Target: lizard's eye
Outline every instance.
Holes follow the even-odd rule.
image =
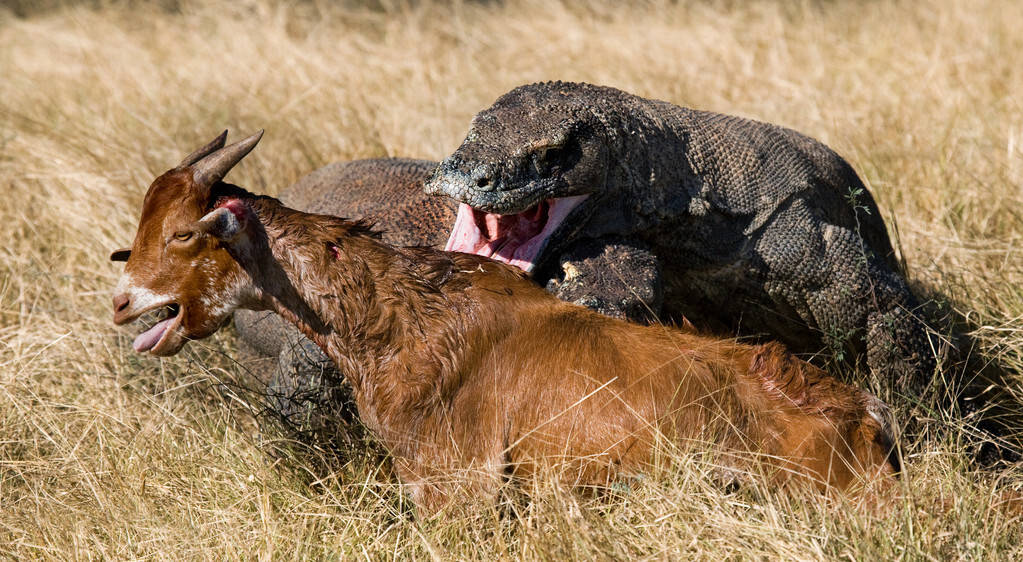
[[[550,146],[540,148],[534,151],[532,157],[534,169],[539,176],[544,177],[558,171],[565,152],[564,147],[560,146]]]

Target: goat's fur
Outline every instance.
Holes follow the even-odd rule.
[[[458,481],[477,493],[492,493],[503,478],[529,475],[557,464],[561,477],[573,485],[606,484],[647,466],[660,439],[686,450],[711,448],[727,471],[763,470],[775,483],[802,482],[829,490],[883,478],[897,470],[885,406],[871,395],[844,384],[788,353],[780,344],[750,345],[660,326],[641,326],[603,316],[553,297],[514,268],[479,256],[384,245],[366,224],[291,210],[273,198],[256,196],[229,184],[197,185],[187,170],[175,169],[157,179],[149,191],[126,273],[149,289],[168,296],[194,319],[204,311],[210,316],[193,331],[185,321],[152,350],[174,354],[189,338],[204,337],[236,307],[274,310],[322,347],[351,382],[361,418],[393,455],[398,473],[421,510],[436,512],[451,499],[453,472],[470,475]],[[178,257],[166,233],[193,228],[192,250]],[[142,313],[115,297],[116,322],[129,322]],[[225,236],[218,213],[238,220],[237,230]]]

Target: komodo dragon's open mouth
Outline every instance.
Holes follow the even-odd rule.
[[[548,199],[520,213],[503,215],[477,210],[464,203],[460,204],[456,221],[444,250],[476,254],[492,258],[517,267],[530,273],[549,239],[573,209],[585,199],[587,195]]]

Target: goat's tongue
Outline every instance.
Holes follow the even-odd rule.
[[[160,340],[174,319],[174,316],[161,321],[136,337],[133,343],[133,347],[136,352],[144,352],[153,348]]]

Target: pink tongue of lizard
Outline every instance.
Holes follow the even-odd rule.
[[[513,215],[484,214],[483,225],[478,224],[481,230],[485,231],[488,239],[493,242],[506,237],[514,248],[539,233],[542,227],[540,223],[543,217],[542,203],[529,211]]]
[[[174,319],[174,317],[163,320],[136,337],[133,343],[133,347],[136,352],[142,352],[147,351],[156,345]]]

